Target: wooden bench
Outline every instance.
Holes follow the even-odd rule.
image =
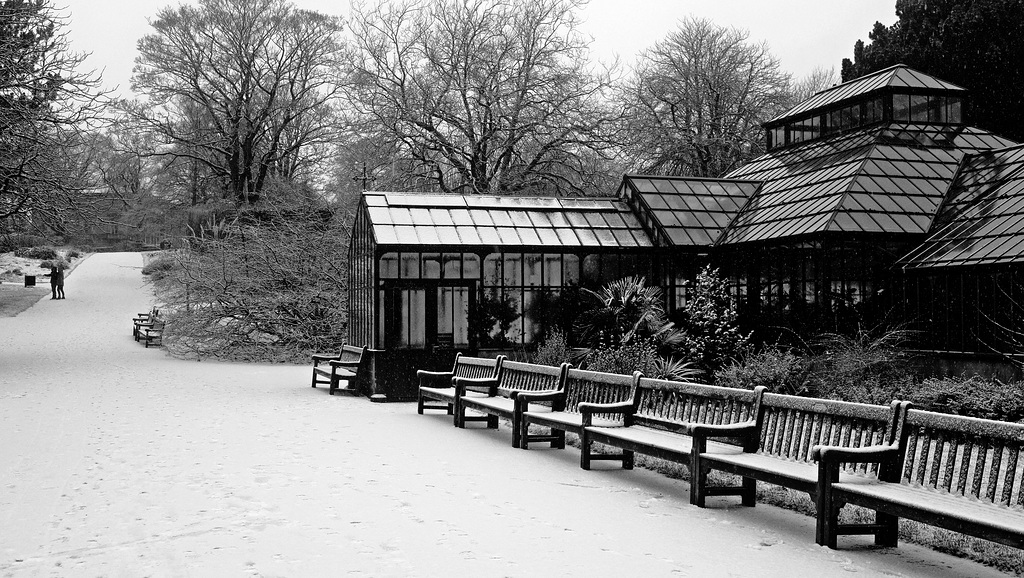
[[[159,318],[159,309],[155,307],[148,312],[138,313],[133,319],[133,329],[132,333],[133,337],[137,342],[141,340],[141,331],[143,328],[152,327],[153,323]]]
[[[529,442],[549,442],[552,448],[565,448],[565,432],[583,435],[583,416],[580,412],[580,404],[609,404],[631,400],[641,374],[635,371],[633,375],[612,374],[568,368],[564,388],[554,392],[519,393],[516,397],[521,417],[520,448],[529,449]],[[591,425],[600,426],[622,425],[621,415],[607,414],[590,415]],[[549,433],[531,435],[528,428],[532,423],[550,429]],[[632,454],[624,452],[615,459],[622,459],[624,467],[632,467]],[[604,459],[613,459],[612,455]]]
[[[738,453],[743,451],[742,442],[757,438],[759,427],[757,420],[765,387],[748,390],[712,386],[698,383],[670,381],[641,377],[631,400],[617,404],[580,404],[579,408],[583,416],[583,432],[581,438],[581,468],[590,470],[591,460],[604,460],[606,456],[593,453],[591,445],[595,442],[619,448],[630,454],[635,452],[687,465],[693,472],[694,446],[706,451]],[[623,425],[618,427],[593,426],[593,415],[622,413]],[[632,466],[632,455],[623,466]]]
[[[889,406],[883,406],[765,393],[761,405],[761,415],[757,418],[760,431],[757,437],[747,439],[741,443],[751,451],[726,453],[717,448],[695,448],[691,483],[691,500],[697,506],[704,507],[707,496],[740,495],[744,506],[754,506],[756,502],[756,480],[808,493],[816,501],[818,490],[818,467],[814,460],[814,445],[827,445],[845,448],[858,448],[891,444],[894,439],[900,404],[895,402]],[[741,485],[732,487],[708,487],[707,480],[709,470],[720,470],[743,477]],[[874,473],[878,466],[866,464],[845,464],[840,478],[844,481]]]
[[[837,535],[874,534],[876,545],[896,546],[898,537],[898,519],[902,517],[1019,548],[1024,548],[1024,425],[909,409],[905,412],[898,443],[856,451],[830,447],[815,447],[820,476],[818,494],[817,543],[837,548]],[[845,504],[853,504],[877,511],[875,522],[864,524],[838,524],[838,513]],[[877,476],[867,480],[842,480],[840,466],[850,461],[877,465]]]
[[[499,373],[505,358],[501,356],[494,358],[485,358],[465,356],[457,352],[452,371],[435,371],[417,370],[418,392],[417,414],[423,414],[424,410],[444,410],[450,415],[455,415],[456,390],[452,382],[455,377],[478,379],[496,377]]]
[[[162,336],[166,322],[161,319],[157,318],[156,319],[139,330],[140,339],[144,342],[144,346],[146,347],[162,345]]]
[[[504,417],[511,420],[513,435],[512,446],[518,448],[520,444],[521,422],[521,407],[515,403],[515,398],[520,394],[526,392],[553,392],[562,390],[570,364],[564,363],[558,367],[547,366],[506,360],[502,363],[498,376],[492,378],[478,379],[455,377],[452,381],[456,389],[455,398],[455,426],[465,427],[466,422],[485,421],[488,428],[498,428],[498,417]],[[466,415],[467,409],[483,415]]]
[[[313,367],[312,380],[312,387],[316,388],[318,384],[328,384],[330,396],[339,390],[358,392],[358,384],[356,380],[365,375],[368,358],[366,346],[359,347],[347,345],[343,345],[337,354],[312,354]],[[349,383],[347,388],[340,388],[339,384],[341,380],[345,380]]]

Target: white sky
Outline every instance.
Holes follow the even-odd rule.
[[[854,41],[865,39],[876,20],[890,26],[895,20],[895,0],[593,0],[583,15],[585,32],[595,38],[592,47],[596,58],[607,61],[617,54],[627,64],[639,52],[661,39],[687,15],[708,19],[720,25],[747,29],[753,42],[766,41],[785,69],[800,78],[817,67],[834,68],[838,76],[842,57],[852,57]],[[69,33],[74,50],[92,53],[86,65],[103,72],[105,84],[111,88],[119,84],[119,92],[127,94],[138,39],[151,31],[148,22],[162,6],[179,4],[178,0],[65,0],[70,18]],[[292,0],[299,6],[330,14],[345,15],[349,9],[347,0]]]

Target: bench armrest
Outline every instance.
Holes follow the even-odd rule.
[[[498,380],[495,378],[469,378],[456,376],[451,379],[451,384],[456,388],[455,397],[461,397],[470,389],[483,392],[492,397],[496,395]]]
[[[332,360],[336,360],[340,358],[340,354],[330,354],[314,353],[311,357],[315,363],[320,362]]]
[[[520,394],[535,394],[539,393],[543,394],[558,393],[560,390],[534,390],[512,389],[507,389],[509,399],[516,400]]]
[[[816,445],[812,449],[812,458],[822,464],[839,463],[880,463],[892,461],[899,457],[899,448],[894,445],[879,445],[856,448],[847,448],[830,446]]]
[[[582,427],[590,427],[593,423],[593,415],[596,413],[603,413],[629,415],[633,413],[633,401],[629,401],[610,403],[598,403],[584,402],[579,404],[577,408],[582,416]]]
[[[358,367],[361,362],[357,360],[341,360],[334,359],[327,361],[331,366],[335,368],[340,367]]]
[[[705,451],[707,440],[714,439],[731,438],[741,440],[745,452],[755,452],[760,441],[760,428],[755,420],[728,424],[692,424],[684,429],[693,439],[698,452]]]
[[[417,375],[419,386],[422,387],[426,386],[431,387],[452,387],[453,372],[449,371],[437,371],[417,370]]]
[[[566,393],[563,389],[558,391],[534,392],[521,392],[514,398],[516,406],[523,412],[529,411],[529,404],[544,401],[550,401],[552,404],[552,408],[555,412],[563,408],[558,407],[560,403],[564,404]]]

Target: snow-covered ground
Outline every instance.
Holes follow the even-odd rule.
[[[173,361],[160,348],[145,349],[130,338],[131,316],[152,306],[139,254],[115,253],[91,255],[67,282],[67,300],[43,300],[14,318],[0,318],[0,576],[695,576],[835,576],[853,572],[869,576],[1000,577],[997,571],[906,543],[895,549],[873,549],[868,538],[843,538],[844,550],[834,551],[813,545],[813,519],[773,507],[739,508],[726,498],[707,510],[688,506],[686,484],[643,470],[623,471],[606,464],[591,472],[579,470],[577,450],[514,450],[508,429],[457,431],[446,416],[417,416],[414,404],[377,404],[309,388],[309,367]]]

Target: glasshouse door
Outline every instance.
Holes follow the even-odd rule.
[[[451,350],[466,350],[472,348],[469,317],[475,303],[475,292],[472,284],[442,283],[425,283],[421,281],[414,284],[396,284],[386,289],[384,306],[385,318],[384,332],[386,347],[390,349],[428,349],[440,352]]]

